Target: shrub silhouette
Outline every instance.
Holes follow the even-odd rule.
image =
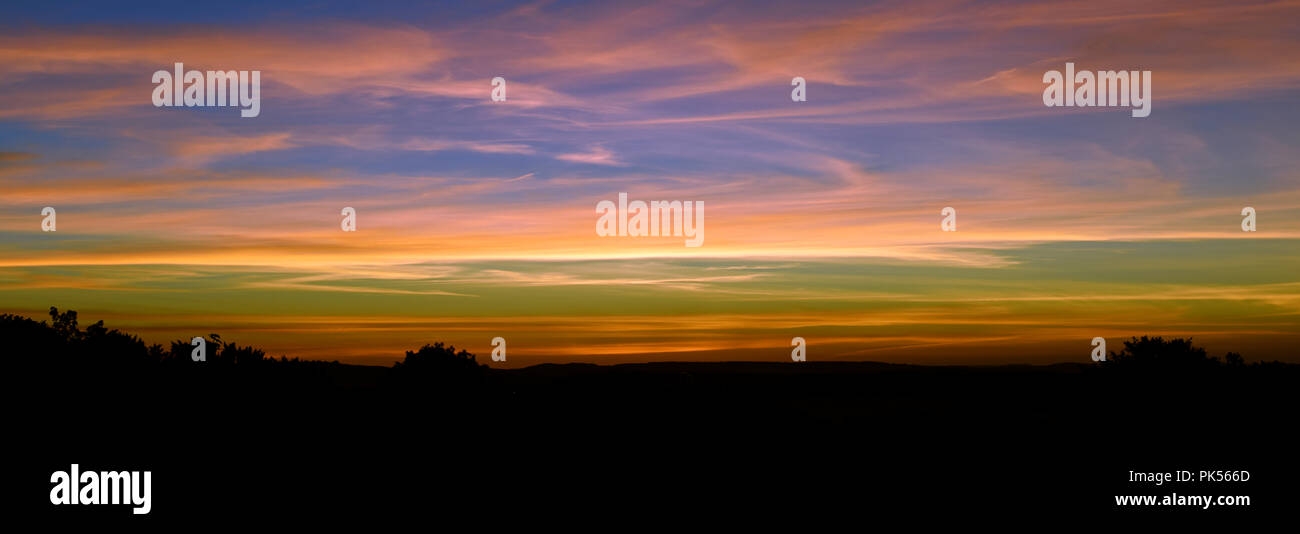
[[[223,341],[218,334],[213,333],[208,335],[205,341],[206,346],[205,363],[222,366],[231,365],[249,366],[264,363],[292,362],[298,359],[288,360],[283,357],[278,361],[273,358],[266,358],[265,351],[249,346],[240,347],[236,343]],[[172,342],[168,358],[177,362],[191,362],[194,347],[192,341],[178,340]]]
[[[1240,354],[1233,352],[1229,352],[1225,355],[1224,362],[1225,365],[1231,367],[1241,367],[1245,365],[1244,359]]]
[[[1132,338],[1123,342],[1124,347],[1119,353],[1111,352],[1106,365],[1115,369],[1168,372],[1172,371],[1189,372],[1208,370],[1223,366],[1224,362],[1208,355],[1204,348],[1194,346],[1191,339],[1177,338],[1166,340],[1162,337],[1141,336]],[[1244,366],[1244,361],[1239,354],[1229,353],[1224,357],[1230,367]]]
[[[457,391],[481,384],[487,367],[477,363],[475,355],[464,350],[457,352],[454,346],[446,346],[440,342],[431,345],[426,344],[416,351],[406,351],[405,358],[402,362],[395,362],[392,371],[397,383],[407,387],[434,386],[444,391]]]
[[[478,368],[475,355],[463,350],[457,353],[454,346],[445,346],[440,341],[432,345],[426,344],[417,351],[406,351],[404,362],[397,362],[394,367],[400,367],[412,372],[459,372]]]

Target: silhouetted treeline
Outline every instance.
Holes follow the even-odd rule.
[[[1045,496],[1035,507],[1096,502],[1133,490],[1125,484],[1128,469],[1254,469],[1260,482],[1283,478],[1270,464],[1249,463],[1281,455],[1295,413],[1300,364],[1246,364],[1234,353],[1215,359],[1186,339],[1133,338],[1101,364],[1088,361],[1041,366],[927,366],[858,362],[670,362],[620,365],[550,364],[518,369],[489,369],[467,351],[436,343],[410,351],[390,368],[266,357],[264,351],[208,335],[208,362],[192,362],[189,341],[154,346],[99,323],[81,329],[75,313],[52,310],[47,321],[0,315],[0,338],[21,400],[15,434],[34,441],[42,459],[34,479],[43,483],[53,470],[98,453],[101,465],[122,465],[124,457],[173,476],[154,513],[187,510],[210,514],[207,504],[242,495],[240,502],[284,503],[286,493],[297,496],[304,510],[365,509],[354,502],[372,495],[380,507],[404,501],[411,510],[424,510],[430,486],[477,498],[501,490],[494,484],[545,481],[519,490],[524,494],[557,494],[553,481],[573,481],[602,492],[612,480],[689,480],[694,502],[714,502],[714,485],[698,482],[700,472],[759,503],[790,491],[827,490],[818,499],[846,497],[845,506],[859,506],[858,494],[842,489],[876,487],[858,482],[882,480],[872,501],[900,493],[930,503],[954,481],[971,480],[962,495],[989,494],[987,484],[1003,484],[996,495]],[[177,473],[212,473],[176,492]],[[823,473],[833,484],[808,484],[807,473]],[[773,459],[789,460],[787,471],[772,471]],[[1061,480],[1044,493],[1023,490]],[[1043,465],[1063,474],[1042,479]],[[207,501],[190,501],[191,491],[207,495]]]
[[[39,360],[47,364],[74,364],[87,367],[134,367],[150,365],[175,365],[192,362],[192,346],[189,340],[175,340],[167,348],[159,344],[147,345],[137,336],[105,327],[102,320],[81,330],[77,312],[72,310],[61,312],[53,306],[49,311],[50,320],[38,322],[29,318],[10,314],[0,315],[0,343],[23,360]],[[276,363],[299,363],[299,358],[267,358],[264,350],[222,341],[218,334],[209,334],[206,339],[206,365],[250,365]]]
[[[961,421],[989,412],[1036,419],[1058,411],[1092,418],[1094,402],[1159,405],[1178,399],[1221,399],[1221,410],[1242,403],[1267,403],[1286,394],[1300,373],[1300,365],[1275,362],[1247,364],[1235,352],[1216,359],[1187,339],[1131,338],[1104,362],[1067,363],[1045,366],[925,366],[854,362],[742,362],[626,364],[622,365],[556,364],[517,369],[493,369],[477,362],[474,354],[437,342],[406,353],[403,360],[386,367],[267,357],[262,349],[227,342],[214,333],[207,336],[207,362],[191,361],[192,344],[180,339],[167,346],[147,345],[137,337],[96,323],[83,329],[78,326],[76,312],[51,309],[47,322],[10,315],[0,316],[0,344],[10,348],[11,360],[33,368],[15,374],[36,387],[72,389],[82,398],[135,396],[139,399],[211,399],[231,413],[259,409],[262,405],[301,406],[325,412],[325,405],[382,406],[386,409],[438,411],[456,418],[472,418],[481,413],[510,413],[521,424],[589,424],[593,421],[635,421],[710,427],[717,421],[746,421],[760,425],[842,425],[849,421],[935,417]]]
[[[391,386],[448,391],[461,391],[481,384],[487,367],[477,363],[473,354],[437,343],[407,352],[404,360],[385,370],[369,366],[355,366],[326,361],[268,357],[263,349],[227,341],[214,332],[205,336],[204,361],[194,361],[192,340],[174,340],[167,345],[146,343],[137,336],[105,327],[102,320],[82,329],[76,310],[61,311],[51,306],[48,320],[39,321],[12,314],[0,314],[0,344],[10,356],[8,364],[42,376],[72,378],[111,378],[123,384],[160,377],[177,377],[223,383],[233,387],[254,386],[297,388]]]
[[[286,368],[304,369],[343,365],[336,362],[267,357],[264,350],[225,341],[216,333],[206,336],[206,361],[192,361],[193,344],[188,340],[174,340],[167,346],[158,344],[148,345],[137,336],[105,327],[102,320],[81,329],[76,311],[63,311],[51,306],[48,321],[39,321],[12,314],[0,315],[0,342],[19,364],[99,372],[119,370],[186,368],[220,368],[235,367],[248,374],[258,369]],[[1143,336],[1124,341],[1122,351],[1110,353],[1108,360],[1092,368],[1093,372],[1148,374],[1153,373],[1192,373],[1231,370],[1280,368],[1292,365],[1276,362],[1246,364],[1241,354],[1229,352],[1221,358],[1209,356],[1204,349],[1193,345],[1191,339],[1152,337]],[[391,384],[405,386],[430,386],[459,389],[481,385],[489,368],[477,362],[474,354],[438,342],[406,353],[402,361],[394,363],[387,375]]]
[[[225,341],[216,333],[205,336],[206,349],[204,362],[195,362],[193,358],[194,345],[191,340],[174,340],[166,347],[160,344],[147,345],[137,336],[105,327],[102,320],[83,329],[79,327],[77,311],[61,311],[52,306],[49,311],[50,321],[39,321],[12,314],[0,314],[0,342],[12,353],[27,361],[39,360],[58,364],[69,363],[91,367],[195,364],[219,366],[235,365],[244,366],[278,364],[327,363],[322,361],[267,357],[264,350]],[[404,361],[395,363],[393,367],[412,374],[473,373],[481,370],[474,355],[439,342],[407,353]]]

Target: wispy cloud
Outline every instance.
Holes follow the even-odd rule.
[[[569,153],[557,155],[556,158],[561,160],[580,163],[599,165],[605,165],[620,166],[624,164],[618,159],[613,152],[602,146],[594,146],[588,152],[578,153]]]
[[[1300,1],[1219,1],[896,2],[798,4],[537,2],[443,16],[439,8],[412,7],[401,17],[376,13],[362,25],[326,15],[306,23],[270,18],[253,25],[136,23],[36,24],[8,28],[0,41],[0,291],[6,306],[38,309],[51,297],[144,323],[177,307],[193,317],[207,314],[286,350],[323,345],[300,333],[326,337],[349,357],[366,358],[364,346],[409,343],[436,326],[471,336],[513,324],[526,331],[520,350],[537,358],[590,345],[593,355],[682,350],[707,359],[782,343],[786,328],[815,328],[845,356],[899,351],[930,357],[951,349],[991,359],[1022,328],[1035,344],[1083,334],[1066,325],[1087,324],[1114,334],[1149,328],[1295,340],[1293,253],[1287,250],[1300,236],[1300,162],[1294,101],[1300,82],[1295,27]],[[1085,68],[1153,71],[1154,115],[1138,121],[1113,108],[1047,108],[1041,104],[1042,74],[1069,61]],[[152,107],[150,74],[178,62],[192,69],[262,70],[262,113],[256,119],[207,109]],[[707,246],[687,249],[678,238],[598,238],[593,206],[622,192],[639,198],[705,201]],[[181,286],[224,293],[226,309],[215,311],[175,302]],[[1257,208],[1260,232],[1239,231],[1243,206]],[[960,231],[940,231],[940,208],[956,207]],[[58,232],[39,231],[44,206],[58,207]],[[340,231],[340,208],[356,208],[359,232]],[[808,79],[808,102],[789,100],[794,75]],[[507,78],[508,101],[492,102],[490,79]],[[320,315],[299,309],[287,295],[324,303]],[[348,330],[367,333],[345,343],[329,336]],[[281,342],[270,331],[295,333]]]

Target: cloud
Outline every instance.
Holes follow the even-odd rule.
[[[271,133],[257,136],[196,136],[173,139],[169,143],[174,154],[188,160],[193,164],[223,157],[294,148],[295,144],[290,141],[291,133]]]
[[[597,165],[620,166],[625,165],[615,155],[613,152],[602,146],[593,146],[589,151],[582,153],[568,153],[556,155],[556,159],[572,162]]]
[[[1292,44],[1285,17],[1300,9],[1297,3],[1130,2],[1064,2],[1050,9],[1018,2],[881,2],[858,6],[600,5],[535,4],[500,16],[472,17],[444,26],[277,23],[251,28],[26,27],[0,38],[4,132],[31,141],[0,154],[1,229],[30,229],[31,204],[58,203],[61,226],[114,242],[113,249],[87,244],[57,261],[210,261],[220,257],[274,264],[278,249],[305,263],[345,262],[358,253],[390,265],[440,255],[461,258],[574,258],[682,256],[871,256],[1001,267],[1006,261],[961,247],[1062,240],[1179,239],[1231,235],[1241,206],[1255,205],[1271,238],[1300,235],[1298,170],[1284,111],[1271,123],[1224,115],[1213,132],[1185,117],[1097,130],[1097,123],[1067,124],[1070,120],[1124,115],[1108,109],[1066,115],[1040,105],[1041,73],[1071,60],[1091,67],[1152,68],[1156,81],[1156,113],[1172,104],[1227,100],[1237,114],[1262,92],[1297,87],[1294,55],[1271,53]],[[191,68],[263,69],[265,113],[254,120],[194,110],[155,110],[148,103],[150,73],[179,60]],[[706,201],[708,237],[704,251],[685,251],[678,240],[599,240],[594,234],[593,205],[621,191],[640,197]],[[338,233],[338,210],[345,205],[359,209],[362,240]],[[939,208],[956,205],[963,229],[955,235],[936,233]],[[811,101],[790,103],[788,81],[794,74],[809,78]],[[509,79],[509,102],[491,103],[489,79],[498,74]],[[34,249],[9,243],[6,250],[26,261]],[[242,156],[258,168],[231,172]]]

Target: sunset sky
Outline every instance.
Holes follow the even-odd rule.
[[[923,363],[1088,362],[1093,336],[1106,337],[1112,351],[1133,335],[1192,336],[1216,355],[1235,350],[1250,360],[1300,358],[1300,1],[1072,2],[474,2],[413,6],[322,1],[291,7],[256,2],[154,3],[109,8],[97,2],[5,5],[0,18],[0,311],[42,318],[51,305],[161,343],[212,333],[286,356],[385,365],[423,344],[442,340],[487,358],[496,335],[507,339],[510,366],[569,361],[726,360],[790,361],[790,338],[807,338],[809,360],[868,360]],[[193,70],[261,70],[261,116],[243,119],[236,108],[155,108],[151,75],[178,62]],[[1044,107],[1042,75],[1068,62],[1083,70],[1150,70],[1154,96],[1150,117],[1133,118],[1126,107]],[[705,201],[704,245],[686,248],[681,237],[598,237],[595,205],[622,192],[632,199]],[[957,208],[958,232],[940,231],[940,209]],[[792,102],[790,79],[806,78],[808,102]],[[1258,210],[1258,232],[1240,230],[1244,206]],[[57,208],[57,232],[41,231],[41,209]],[[340,230],[344,206],[356,208],[358,232]],[[506,103],[489,99],[496,75],[509,83]]]

